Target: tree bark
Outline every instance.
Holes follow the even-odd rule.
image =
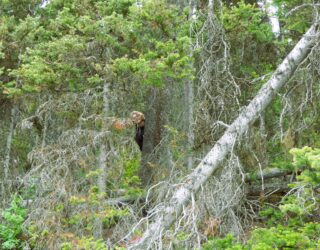
[[[43,122],[43,127],[41,133],[42,131],[42,139],[41,146],[43,149],[46,145],[46,140],[48,128],[49,122],[48,124],[48,120],[50,115],[47,111],[44,115]],[[50,103],[51,98],[49,94],[48,100]]]
[[[269,194],[274,195],[276,195],[281,199],[282,196],[286,193],[290,191],[290,188],[287,186],[292,182],[288,181],[284,181],[280,183],[269,183],[265,184],[263,190],[261,185],[256,185],[248,186],[246,190],[246,193],[247,197],[259,196],[262,199],[267,199],[269,195]]]
[[[107,156],[107,151],[106,146],[102,144],[102,145],[99,146],[98,167],[100,171],[97,182],[98,187],[101,194],[105,194],[106,192],[106,188],[107,168],[106,164]],[[103,111],[103,115],[107,117],[109,112],[109,84],[105,82],[103,90],[103,100],[104,106]],[[95,222],[95,226],[94,235],[97,238],[102,238],[103,234],[103,222],[101,218],[97,218]],[[102,129],[106,129],[106,124],[103,124]],[[98,209],[102,209],[102,207]]]
[[[9,176],[9,170],[11,154],[12,141],[14,133],[15,127],[16,113],[16,109],[17,108],[13,107],[11,109],[11,119],[8,136],[7,138],[5,155],[4,168],[4,179],[7,180],[8,180]]]
[[[280,24],[278,16],[278,8],[274,5],[273,0],[265,0],[264,4],[265,10],[266,8],[266,12],[268,15],[270,24],[272,28],[272,32],[274,33],[276,37],[279,37],[281,31],[280,28]]]
[[[288,170],[274,169],[269,172],[265,173],[266,172],[261,172],[253,176],[250,176],[248,173],[245,177],[245,181],[247,182],[251,182],[264,179],[268,179],[272,178],[281,177],[292,174],[295,172]]]
[[[278,67],[270,79],[260,90],[251,102],[243,110],[233,123],[231,124],[223,135],[195,169],[186,177],[184,182],[176,185],[176,189],[173,193],[168,203],[158,210],[153,222],[149,224],[139,241],[129,247],[128,249],[150,249],[153,241],[160,238],[163,231],[171,226],[180,214],[185,206],[190,202],[192,194],[196,193],[212,174],[217,170],[219,166],[233,149],[238,139],[248,130],[251,125],[272,100],[281,87],[288,81],[295,71],[298,66],[307,56],[319,37],[318,25],[312,25],[311,27],[301,39],[289,54]]]
[[[10,114],[11,119],[10,123],[9,132],[7,137],[5,153],[4,166],[3,164],[4,174],[4,178],[2,183],[3,183],[1,190],[2,194],[2,201],[4,205],[6,201],[5,198],[6,197],[5,195],[8,188],[7,185],[8,184],[10,183],[9,175],[10,169],[11,151],[12,147],[12,142],[15,130],[16,115],[17,113],[16,108],[14,105],[11,109],[11,116]]]
[[[186,117],[187,123],[186,121],[187,127],[187,143],[188,143],[187,147],[189,155],[187,157],[187,166],[190,171],[192,169],[193,161],[192,149],[194,145],[194,138],[193,125],[194,121],[193,117],[194,113],[194,109],[193,104],[194,100],[193,81],[189,79],[185,81],[186,103]],[[189,3],[190,10],[189,15],[189,19],[191,20],[190,29],[189,27],[190,33],[190,39],[192,39],[192,27],[193,23],[196,19],[196,5],[194,1],[195,0],[190,0]],[[193,51],[194,49],[192,44],[190,44],[190,46],[189,51],[190,49],[189,57],[192,58],[193,56]],[[194,68],[193,64],[191,62],[190,65],[190,69]]]
[[[153,180],[155,174],[156,176],[156,170],[149,164],[157,164],[159,155],[159,152],[155,152],[155,150],[159,145],[163,137],[163,127],[165,124],[164,117],[164,110],[166,101],[166,97],[164,92],[162,88],[152,87],[148,95],[147,106],[147,110],[145,110],[146,119],[145,124],[145,132],[142,153],[141,169],[139,175],[141,179],[144,186],[148,186]]]

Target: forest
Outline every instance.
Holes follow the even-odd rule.
[[[125,250],[169,249],[234,250],[318,250],[320,246],[320,1],[313,0],[0,0],[0,250],[101,250],[106,249]]]

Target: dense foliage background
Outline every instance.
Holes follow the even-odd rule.
[[[311,0],[276,0],[272,1],[232,0],[142,0],[1,0],[0,5],[0,209],[0,249],[125,249],[140,238],[153,214],[168,198],[176,186],[199,162],[264,83],[313,22],[318,22],[319,3]],[[320,48],[317,43],[308,57],[298,68],[290,82],[238,143],[221,168],[183,210],[181,217],[153,245],[153,249],[320,249],[320,165],[319,106]],[[143,151],[134,142],[135,127],[130,124],[130,113],[135,110],[143,112],[146,118]],[[275,11],[281,31],[273,33],[269,6]]]

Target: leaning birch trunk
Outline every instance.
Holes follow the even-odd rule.
[[[313,25],[301,39],[290,53],[278,67],[270,79],[260,90],[254,98],[244,110],[240,114],[214,146],[208,154],[204,158],[192,173],[188,175],[183,183],[176,185],[177,189],[173,193],[168,203],[164,207],[159,210],[153,223],[149,224],[139,241],[129,247],[129,249],[149,249],[154,240],[159,239],[165,229],[168,229],[175,221],[182,211],[184,206],[188,204],[193,194],[197,192],[200,188],[217,169],[222,162],[232,150],[236,142],[245,132],[272,100],[278,91],[291,77],[300,63],[305,59],[316,42],[319,36],[318,29],[318,25]]]

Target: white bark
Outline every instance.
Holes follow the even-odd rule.
[[[278,8],[274,5],[273,0],[265,0],[263,4],[267,14],[268,14],[270,24],[272,28],[272,32],[276,35],[277,38],[280,34],[280,25],[278,15]]]
[[[45,8],[50,2],[50,0],[43,0],[41,4],[40,3],[40,8]]]
[[[294,48],[278,67],[270,79],[260,90],[252,101],[243,110],[233,123],[229,127],[222,137],[217,142],[208,154],[204,158],[192,173],[187,176],[184,182],[177,185],[169,202],[160,209],[154,220],[148,227],[138,242],[129,247],[129,249],[149,249],[153,241],[160,238],[164,230],[170,227],[180,214],[184,206],[188,204],[192,195],[198,191],[199,189],[216,170],[223,161],[232,150],[236,142],[249,128],[250,124],[252,124],[271,101],[281,87],[288,81],[295,71],[298,66],[307,56],[317,40],[319,36],[317,25],[313,25],[300,40]]]
[[[212,17],[213,15],[213,0],[209,0],[208,5],[209,13],[209,17]]]
[[[12,107],[11,110],[11,119],[8,136],[7,135],[6,149],[5,153],[4,170],[4,180],[8,180],[9,176],[9,169],[10,165],[11,153],[12,141],[14,133],[14,127],[15,121],[16,111],[15,107]]]
[[[100,148],[99,156],[98,161],[98,167],[100,171],[100,174],[98,178],[98,182],[99,192],[101,193],[105,193],[106,191],[106,183],[105,183],[107,176],[107,169],[106,164],[107,154],[105,145],[101,145]]]

